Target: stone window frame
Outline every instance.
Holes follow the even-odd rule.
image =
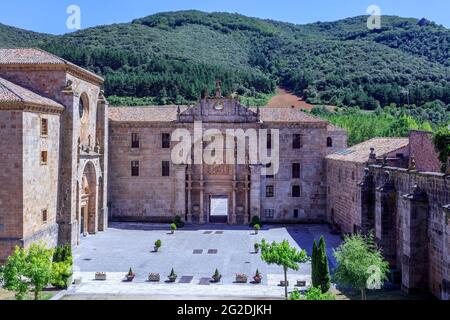
[[[275,190],[274,185],[267,185],[266,188],[265,197],[268,198],[274,198],[275,196]]]
[[[300,179],[301,177],[301,164],[299,162],[295,162],[293,163],[292,164],[292,179]],[[298,170],[296,170],[296,168],[298,165]],[[299,174],[294,174],[297,173]]]
[[[302,135],[297,133],[294,133],[292,136],[292,148],[295,150],[301,149],[303,145],[302,142]]]
[[[140,149],[140,134],[138,133],[133,132],[132,134],[131,132],[131,149]]]
[[[41,150],[40,153],[40,162],[41,166],[45,166],[48,165],[48,151],[46,150]]]
[[[161,173],[162,177],[170,177],[170,161],[162,161],[161,166]]]
[[[272,150],[272,135],[271,133],[267,133],[267,150]]]
[[[161,148],[164,149],[170,149],[171,145],[171,134],[169,133],[161,133]]]
[[[276,210],[273,208],[269,208],[264,210],[265,217],[268,219],[274,219],[275,217]]]
[[[48,118],[46,118],[42,117],[41,119],[40,117],[40,136],[43,138],[47,138],[49,133],[49,122]]]
[[[327,137],[327,146],[328,148],[332,148],[333,146],[333,138],[331,137]]]
[[[48,209],[46,208],[41,210],[42,224],[44,225],[48,223]]]
[[[80,95],[78,110],[79,111],[78,113],[79,119],[83,124],[87,122],[89,118],[90,108],[89,102],[90,103],[88,95],[84,92]],[[83,106],[83,108],[81,111],[80,106]],[[83,111],[82,113],[80,112]]]
[[[301,196],[301,186],[299,185],[292,185],[291,190],[291,197],[294,198],[300,198]],[[295,193],[294,191],[295,189]],[[298,193],[297,191],[298,189]]]
[[[138,160],[135,160],[131,161],[131,176],[134,177],[139,177],[140,175],[140,161]]]

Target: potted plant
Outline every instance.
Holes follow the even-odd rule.
[[[175,223],[173,223],[170,225],[171,233],[172,234],[174,234],[177,229],[177,227]]]
[[[247,277],[245,274],[238,273],[237,275],[236,273],[236,282],[239,283],[247,283],[248,278]]]
[[[215,272],[212,277],[214,283],[216,283],[220,282],[220,281],[222,277],[222,276],[219,272],[217,268],[215,271]]]
[[[258,269],[257,268],[255,276],[253,278],[255,283],[259,284],[260,282],[261,284],[262,278],[263,278]]]
[[[169,282],[173,282],[172,283],[176,281],[177,277],[177,274],[175,273],[173,267],[169,276],[168,275]]]
[[[258,234],[260,229],[261,229],[261,226],[259,224],[255,224],[254,226],[255,234]]]
[[[152,282],[159,282],[160,280],[160,274],[158,273],[150,273],[149,276],[149,281]]]
[[[254,249],[256,254],[259,253],[259,249],[260,247],[259,243],[255,243],[254,245]]]
[[[102,272],[96,272],[95,276],[95,280],[101,281],[105,281],[107,276],[106,277],[106,273]]]
[[[135,274],[132,270],[132,268],[130,268],[128,273],[126,275],[126,279],[128,282],[132,282],[134,279],[136,275]]]
[[[162,245],[161,239],[160,241],[159,239],[155,242],[154,247],[154,251],[157,252],[158,252],[159,249]]]

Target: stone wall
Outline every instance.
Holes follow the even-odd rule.
[[[373,226],[377,241],[382,247],[391,266],[398,268],[402,274],[402,286],[405,291],[430,290],[437,298],[448,299],[449,295],[450,256],[448,250],[450,242],[449,236],[450,232],[448,215],[443,208],[450,203],[450,177],[436,173],[422,173],[399,168],[372,166],[367,172],[367,176],[372,176],[376,187],[375,195],[376,199],[374,212],[363,206],[360,214],[364,217],[364,212],[375,215],[375,222]],[[361,197],[366,196],[362,190]]]
[[[416,170],[423,172],[440,172],[441,165],[439,161],[439,157],[435,149],[434,145],[432,141],[432,133],[428,132],[418,131],[411,131],[409,138],[410,142],[409,149],[409,154],[415,158],[416,166]]]
[[[0,263],[4,262],[7,257],[11,254],[15,245],[18,245],[23,233],[23,221],[22,210],[23,206],[22,189],[23,182],[22,167],[23,163],[22,148],[22,143],[23,137],[19,133],[22,129],[22,111],[10,111],[2,110],[0,113],[0,130],[1,134],[0,145],[0,181],[2,182],[0,190]]]

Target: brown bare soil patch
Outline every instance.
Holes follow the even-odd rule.
[[[277,88],[277,94],[269,101],[267,106],[270,108],[284,107],[288,108],[293,107],[302,109],[310,111],[314,106],[304,101],[296,95],[282,88]]]

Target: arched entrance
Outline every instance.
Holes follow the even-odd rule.
[[[93,234],[97,233],[98,229],[98,182],[95,167],[92,162],[88,162],[85,167],[79,183],[81,187],[79,193],[80,191],[80,207],[78,220],[79,224],[79,231],[80,235],[85,236],[89,234]]]

